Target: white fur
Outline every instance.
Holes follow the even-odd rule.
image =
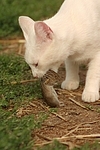
[[[100,0],[65,0],[60,9],[53,17],[42,22],[34,22],[31,18],[24,16],[19,17],[19,23],[23,31],[26,42],[26,47],[25,58],[26,62],[30,65],[34,77],[41,77],[50,69],[57,70],[61,63],[65,61],[66,67],[66,79],[62,84],[62,88],[66,89],[71,90],[78,88],[79,84],[79,74],[78,76],[79,64],[85,62],[83,61],[88,61],[88,68],[85,88],[82,95],[82,99],[87,102],[94,102],[99,99],[100,74]],[[38,62],[38,66],[36,65]]]

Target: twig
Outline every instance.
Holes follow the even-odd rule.
[[[18,84],[24,84],[25,83],[37,81],[37,79],[29,79],[31,80],[26,80],[18,81],[20,82],[15,81],[9,82],[13,85]]]
[[[77,105],[83,108],[84,109],[88,109],[88,108],[78,102],[71,98],[68,99],[70,100],[76,104]]]
[[[77,145],[72,144],[74,143],[69,142],[65,142],[61,141],[64,140],[67,139],[65,140],[72,138],[80,139],[87,138],[100,138],[100,134],[95,134],[85,135],[81,135],[67,136],[77,130],[81,125],[85,124],[87,123],[82,123],[80,124],[76,127],[76,128],[72,130],[68,133],[60,138],[52,138],[46,137],[43,135],[37,134],[37,136],[44,139],[45,140],[49,141],[50,142],[46,142],[39,144],[35,144],[35,146],[41,146],[45,145],[50,144],[55,140],[57,140],[61,143],[68,146],[70,150],[71,149],[74,147],[80,147]],[[97,122],[95,121],[91,122],[87,122],[88,125],[88,123],[91,124]]]
[[[41,104],[39,105],[44,109],[48,111],[52,114],[61,119],[64,121],[67,121],[65,118],[55,112],[51,112],[49,108],[44,106]]]
[[[18,43],[25,43],[25,40],[23,39],[15,39],[17,40],[13,39],[15,40],[0,40],[0,44],[8,44],[11,43],[9,44]]]
[[[43,139],[48,141],[52,141],[52,139],[43,135],[39,134],[36,134],[37,136]]]
[[[66,122],[68,121],[65,119],[65,118],[58,114],[54,112],[49,112],[52,114],[56,116]]]
[[[50,144],[55,140],[57,140],[61,143],[68,146],[70,150],[71,149],[74,147],[80,147],[77,145],[75,145],[70,142],[64,142],[61,140],[65,139],[76,138],[77,139],[90,138],[100,138],[100,134],[92,134],[88,135],[80,135],[70,136],[58,138],[52,138],[54,139],[49,138],[51,139],[47,138],[44,138],[44,136],[41,137],[47,140],[49,140],[49,142],[45,142],[40,144],[35,144],[35,146],[43,146],[49,144]],[[39,134],[39,136],[40,136],[40,135]]]
[[[37,107],[34,103],[30,102],[29,101],[29,105],[33,107]]]
[[[37,134],[37,136],[44,139],[44,140],[48,140],[50,142],[46,142],[39,144],[35,144],[35,146],[42,146],[47,145],[53,143],[54,139],[53,139],[46,137],[42,136],[44,135]],[[59,140],[58,140],[60,143],[69,147],[69,149],[71,149],[75,147],[80,147],[77,145],[75,145],[71,142],[63,142]],[[55,140],[56,140],[56,139],[55,138]]]
[[[59,142],[60,143],[69,147],[69,150],[71,150],[75,147],[79,147],[77,148],[81,147],[70,142],[62,142],[58,140]],[[39,144],[35,144],[36,148],[38,146],[44,146],[50,144],[54,143],[52,142],[54,141],[48,141],[50,142],[46,142]]]
[[[78,130],[78,129],[81,125],[88,124],[92,124],[97,122],[98,120],[97,121],[89,122],[85,122],[81,123],[78,125],[73,129],[63,136],[61,137],[63,138],[69,135],[77,130]]]
[[[64,136],[60,138],[56,138],[56,140],[60,140],[72,138],[80,139],[87,138],[100,138],[100,134],[92,134],[88,135],[80,135],[68,136],[64,137]]]
[[[92,134],[88,135],[81,135],[71,136],[79,139],[84,138],[100,138],[100,134]]]
[[[69,94],[73,96],[74,98],[77,94],[77,96],[81,96],[81,94],[77,92],[73,91],[75,92],[71,91],[70,91],[62,89],[55,88],[56,90],[61,92],[62,93],[66,95]]]
[[[52,143],[52,141],[48,141],[50,142],[46,142],[39,144],[35,144],[36,148],[38,146],[44,146]]]
[[[66,122],[67,120],[63,117],[57,113],[55,112],[51,112],[49,109],[49,108],[46,109],[52,114],[64,121]]]
[[[79,125],[67,133],[66,135],[62,136],[62,138],[63,138],[69,135],[77,130],[78,130],[78,129],[82,124],[81,122]]]
[[[77,96],[81,96],[83,94],[76,92],[71,92],[71,93],[76,95]]]
[[[77,135],[64,137],[58,138],[54,138],[50,139],[52,138],[45,137],[42,135],[37,134],[37,136],[38,136],[46,140],[51,141],[49,142],[45,142],[49,144],[53,141],[55,140],[59,140],[57,141],[62,142],[60,141],[64,139],[75,138],[79,139],[88,138],[100,138],[100,134],[96,134],[84,135]],[[37,144],[36,143],[36,145],[37,145]],[[43,145],[44,145],[44,144],[43,143]]]

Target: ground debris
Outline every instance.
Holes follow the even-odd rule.
[[[44,145],[51,144],[55,139],[59,141],[61,143],[67,146],[71,149],[74,147],[78,147],[82,145],[87,142],[88,142],[92,143],[96,141],[100,143],[100,100],[94,103],[84,103],[81,99],[82,92],[84,88],[86,69],[82,67],[80,69],[80,77],[81,81],[80,82],[80,86],[77,90],[73,91],[62,90],[59,86],[55,88],[55,90],[58,96],[59,101],[63,103],[63,107],[60,107],[55,110],[57,111],[51,111],[51,108],[50,108],[44,103],[43,98],[39,99],[34,99],[30,102],[23,104],[16,112],[16,117],[20,118],[26,115],[34,114],[34,117],[37,119],[39,113],[49,114],[47,118],[43,121],[41,128],[35,129],[32,133],[32,137],[34,138],[35,146],[40,146],[40,147]],[[23,55],[24,49],[24,42],[26,41],[19,41],[22,43],[18,44],[18,40],[15,41],[17,42],[13,41],[10,43],[6,41],[3,43],[1,43],[2,47],[2,49],[0,52],[0,54],[4,52],[5,53],[11,52],[13,50],[17,52],[17,54]],[[60,80],[61,83],[64,80],[65,76],[65,70],[63,66],[63,65],[59,68],[59,73],[61,77]],[[25,84],[23,83],[31,82],[30,80],[28,81],[24,80],[26,81],[21,81],[20,85],[21,84]],[[17,84],[17,82],[13,82],[12,84]]]

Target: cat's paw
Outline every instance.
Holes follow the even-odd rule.
[[[61,87],[62,89],[73,90],[77,89],[79,86],[79,81],[70,81],[72,80],[68,81],[66,81],[66,80],[62,82]]]
[[[99,92],[95,91],[97,92],[92,92],[85,90],[84,90],[82,94],[82,100],[85,102],[94,102],[98,100],[99,98]]]

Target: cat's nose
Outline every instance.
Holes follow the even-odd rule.
[[[32,72],[33,74],[34,79],[35,78],[39,78],[43,77],[43,74],[42,73],[38,73],[34,72],[36,73]]]
[[[38,79],[38,77],[36,76],[33,77],[36,79]]]
[[[34,78],[38,78],[38,74],[32,72]]]
[[[37,74],[32,76],[34,76],[34,78],[39,78]]]
[[[37,74],[36,74],[32,76],[34,76],[34,78],[41,78],[41,75]]]

